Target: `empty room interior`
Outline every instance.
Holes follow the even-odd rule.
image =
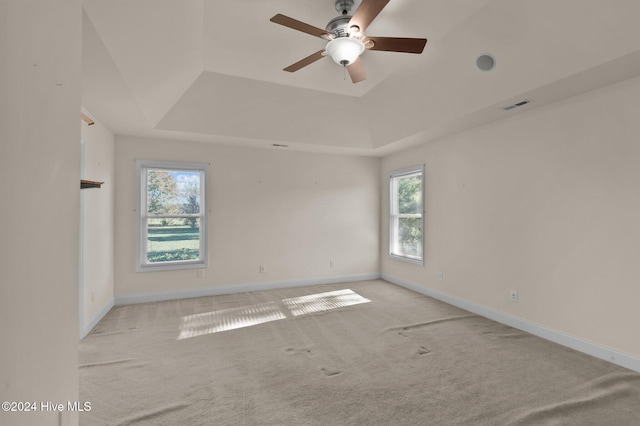
[[[0,0],[1,183],[0,258],[0,384],[2,425],[240,424],[627,425],[640,425],[640,4],[634,0],[273,0],[269,1],[155,0]]]

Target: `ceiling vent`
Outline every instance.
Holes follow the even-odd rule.
[[[503,110],[508,111],[525,105],[529,103],[530,103],[530,101],[526,99],[511,105],[503,107]]]

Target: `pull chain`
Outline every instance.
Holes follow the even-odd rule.
[[[343,80],[347,81],[346,80],[346,66],[348,65],[348,61],[344,60],[340,61],[340,62],[343,66]]]

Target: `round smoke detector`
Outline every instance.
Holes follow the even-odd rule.
[[[476,61],[476,65],[480,70],[484,71],[488,71],[492,70],[495,66],[496,60],[495,62],[495,58],[492,55],[488,54],[483,54],[478,57]]]

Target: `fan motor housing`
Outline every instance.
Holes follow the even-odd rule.
[[[347,27],[351,19],[351,15],[344,15],[336,17],[330,20],[326,27],[326,31],[332,33],[336,38],[340,37],[344,37],[348,36]]]

